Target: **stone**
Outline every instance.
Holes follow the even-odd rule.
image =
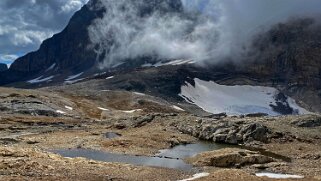
[[[270,132],[268,128],[258,123],[252,123],[243,127],[240,131],[241,134],[243,134],[243,141],[246,142],[255,140],[256,141],[267,142],[268,140],[268,133]]]
[[[196,166],[205,166],[222,167],[226,168],[233,167],[240,167],[257,164],[265,164],[276,161],[271,157],[267,157],[269,156],[262,155],[258,152],[251,151],[243,149],[231,148],[227,148],[225,149],[217,150],[209,152],[205,152],[197,155],[193,157],[186,160]]]
[[[312,116],[310,117],[309,117],[302,119],[292,121],[291,124],[295,125],[299,127],[306,127],[308,128],[317,127],[321,126],[321,117],[319,116]]]

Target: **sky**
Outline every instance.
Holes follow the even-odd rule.
[[[10,65],[13,60],[31,51],[34,51],[38,49],[42,41],[61,31],[67,24],[72,15],[84,5],[89,0],[0,0],[0,63],[5,63]]]

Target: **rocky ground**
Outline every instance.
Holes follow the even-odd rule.
[[[179,109],[163,99],[135,92],[102,90],[74,89],[65,87],[59,88],[31,90],[0,88],[0,180],[179,180],[192,177],[196,173],[208,171],[209,175],[197,180],[277,180],[263,177],[258,177],[254,174],[263,170],[271,172],[295,174],[304,176],[304,180],[321,180],[321,117],[315,115],[271,117],[259,117],[262,115],[253,115],[230,117],[223,115],[197,116],[186,112]],[[186,171],[157,167],[137,166],[121,163],[109,163],[90,160],[83,158],[65,158],[49,151],[57,149],[73,149],[82,148],[122,154],[153,156],[162,149],[170,148],[176,145],[195,142],[199,139],[232,145],[224,149],[200,153],[194,157],[185,159],[189,163],[195,165],[196,170]],[[118,137],[112,139],[106,138],[106,133],[117,133]]]

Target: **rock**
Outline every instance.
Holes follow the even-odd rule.
[[[2,72],[8,70],[8,66],[6,64],[0,63],[0,72]]]
[[[259,141],[263,142],[267,142],[268,140],[268,133],[270,132],[268,128],[258,123],[251,123],[251,124],[244,126],[240,131],[240,132],[243,136],[243,142]]]
[[[142,116],[135,119],[133,123],[133,127],[140,127],[146,125],[148,123],[152,122],[154,120],[155,116],[156,115],[144,115],[146,116]]]
[[[225,143],[226,141],[227,135],[225,134],[217,134],[213,137],[213,141],[217,143]]]
[[[306,118],[305,118],[292,121],[291,124],[295,125],[299,127],[309,127],[307,128],[317,127],[321,126],[321,117],[319,116],[310,116]]]
[[[178,129],[182,132],[199,138],[200,139],[213,141],[218,143],[237,144],[245,144],[243,143],[258,141],[266,143],[272,135],[271,131],[266,127],[259,123],[248,122],[244,121],[237,120],[232,122],[227,119],[225,120],[211,121],[205,120],[193,126],[187,126],[183,124],[178,126]]]
[[[119,121],[115,123],[114,124],[113,126],[117,129],[124,129],[128,126],[124,123]]]
[[[206,115],[203,117],[208,118],[219,119],[227,117],[227,114],[225,113],[220,113],[218,114],[214,114]]]
[[[251,114],[247,114],[246,117],[264,117],[269,115],[265,113],[253,113]]]
[[[251,151],[243,149],[231,148],[225,148],[227,149],[223,149],[209,152],[205,152],[193,157],[186,160],[196,166],[204,166],[225,167],[240,167],[249,165],[270,163],[276,161],[272,158],[267,156],[262,155],[258,152]]]

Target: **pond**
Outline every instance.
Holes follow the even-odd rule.
[[[193,144],[179,145],[169,149],[161,150],[160,149],[160,153],[150,157],[146,156],[140,156],[121,154],[112,153],[94,150],[88,149],[67,149],[51,150],[55,153],[65,157],[75,158],[76,157],[81,157],[89,159],[98,161],[111,162],[126,163],[136,165],[147,166],[162,167],[167,168],[178,169],[186,171],[190,171],[193,167],[193,166],[184,162],[183,159],[189,157],[194,156],[202,152],[216,150],[227,147],[227,145],[224,145],[206,142],[201,142],[201,141]]]

